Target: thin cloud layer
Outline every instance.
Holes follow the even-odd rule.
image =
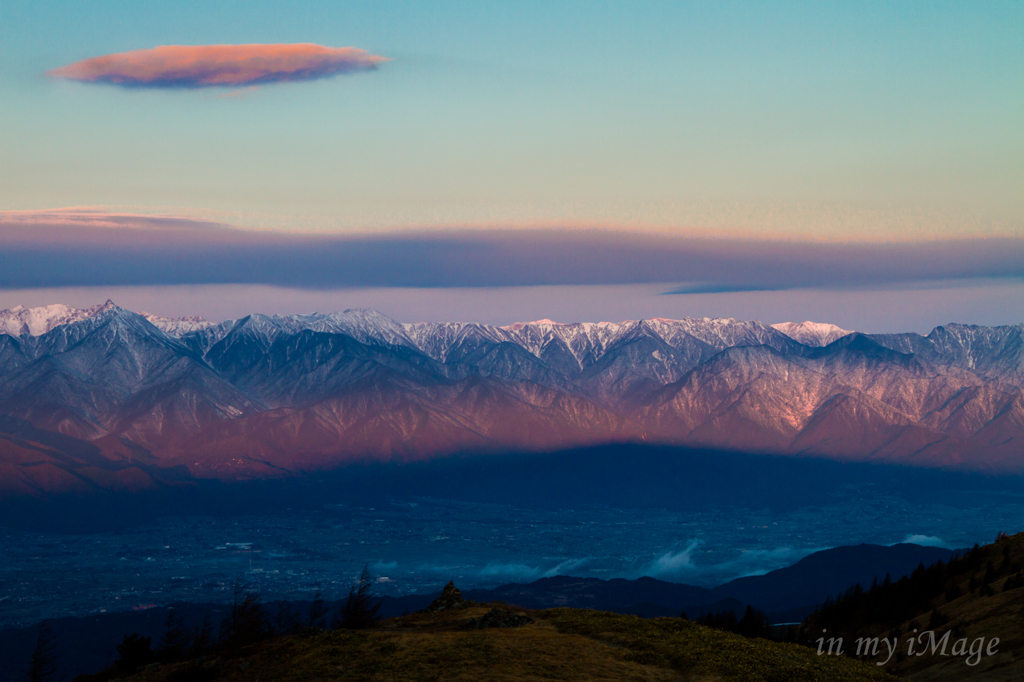
[[[718,291],[761,291],[806,288],[848,288],[917,281],[986,278],[1024,278],[1024,238],[1000,238],[885,244],[835,244],[680,237],[615,230],[503,229],[458,229],[351,235],[317,235],[239,230],[224,224],[169,217],[78,211],[0,212],[0,288],[109,285],[260,284],[320,289],[347,287],[479,287],[666,283],[665,293],[702,293]]]
[[[160,46],[156,48],[104,55],[83,60],[48,72],[50,76],[88,82],[106,83],[124,87],[167,88],[192,88],[249,86],[270,83],[312,80],[351,72],[372,70],[387,59],[353,47],[332,48],[314,44],[263,44],[184,46]]]

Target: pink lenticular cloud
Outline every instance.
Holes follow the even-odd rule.
[[[166,46],[107,55],[87,59],[47,72],[50,76],[88,82],[108,83],[127,87],[182,88],[250,86],[266,83],[311,80],[350,72],[372,70],[387,59],[358,48],[348,47],[334,48],[308,44],[268,44],[181,46]]]

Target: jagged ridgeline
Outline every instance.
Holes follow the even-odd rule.
[[[199,318],[171,319],[133,313],[109,303],[83,310],[60,306],[2,311],[0,321],[0,493],[15,494],[144,488],[181,477],[251,478],[289,475],[361,461],[421,459],[445,453],[534,450],[628,441],[1015,472],[1024,471],[1024,325],[993,328],[947,325],[928,334],[864,335],[821,324],[777,325],[722,319],[646,320],[618,323],[557,324],[547,320],[499,327],[468,323],[401,324],[371,310],[278,317],[256,315],[212,325]]]
[[[861,658],[873,661],[887,660],[886,669],[901,675],[919,675],[921,679],[938,680],[982,679],[987,680],[1020,680],[1024,674],[1024,662],[1017,656],[1024,646],[1024,532],[1011,536],[1001,535],[994,544],[973,548],[947,563],[940,561],[928,567],[922,565],[910,575],[895,581],[888,579],[870,586],[855,585],[807,618],[802,627],[802,639],[812,640],[823,635],[829,638],[842,637],[847,654],[856,656],[857,639],[885,638],[900,643],[891,656],[884,645],[874,656],[863,649]],[[993,655],[988,655],[988,644],[997,637]],[[914,649],[908,649],[907,639],[916,638]],[[972,656],[972,648],[983,652]]]

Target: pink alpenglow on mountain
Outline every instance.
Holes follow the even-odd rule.
[[[360,462],[421,460],[448,454],[547,450],[609,443],[638,442],[996,472],[1024,473],[1024,324],[995,327],[949,324],[927,334],[856,334],[826,324],[780,325],[805,343],[768,324],[724,318],[653,319],[608,323],[560,323],[544,320],[501,327],[475,323],[400,323],[371,309],[284,316],[250,315],[213,324],[199,318],[163,318],[122,309],[109,302],[82,310],[63,305],[0,312],[0,494],[27,495],[150,488],[188,476],[228,480],[288,476]]]
[[[855,332],[843,329],[833,324],[805,321],[800,323],[790,322],[778,323],[770,326],[805,345],[823,347],[838,339]]]
[[[63,304],[55,304],[41,307],[27,308],[20,305],[8,310],[0,310],[0,333],[16,336],[26,334],[37,336],[48,332],[57,327],[69,324],[90,318],[114,306],[109,299],[106,303],[97,305],[84,309],[79,309]]]

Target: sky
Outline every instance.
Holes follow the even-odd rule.
[[[1005,325],[1024,321],[1024,9],[1020,2],[667,3],[127,2],[9,2],[0,5],[0,308],[58,302],[85,305],[117,296],[126,307],[150,303],[154,313],[230,317],[250,312],[295,313],[331,306],[376,306],[403,319],[467,319],[510,323],[525,316],[568,320],[708,316],[763,319],[822,319],[865,331],[926,330],[949,321]]]

